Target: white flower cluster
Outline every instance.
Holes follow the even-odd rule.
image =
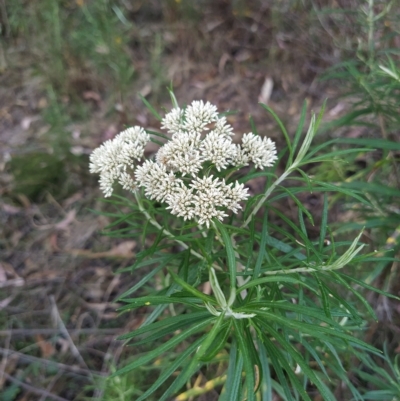
[[[244,134],[241,145],[235,145],[232,141],[233,130],[224,117],[219,117],[216,106],[200,101],[193,101],[186,109],[174,108],[163,118],[161,127],[171,134],[171,139],[159,148],[154,160],[147,160],[135,168],[134,163],[143,157],[144,148],[150,137],[141,127],[128,128],[114,139],[106,142],[91,154],[90,172],[100,173],[100,186],[106,197],[112,195],[114,182],[118,181],[124,188],[134,191],[137,187],[143,187],[147,198],[166,203],[171,213],[187,220],[195,219],[199,224],[209,226],[213,218],[221,220],[227,216],[226,211],[230,210],[236,213],[241,209],[240,202],[248,198],[247,188],[237,182],[227,184],[225,180],[211,175],[210,171],[215,168],[219,173],[229,167],[240,167],[252,163],[259,169],[272,166],[277,158],[275,144],[268,138],[262,138],[251,133]]]
[[[143,157],[145,147],[150,138],[143,128],[136,126],[127,129],[116,136],[114,139],[106,141],[101,146],[94,150],[90,156],[90,173],[100,173],[100,187],[106,198],[112,195],[114,182],[117,181],[122,185],[124,189],[128,189],[132,190],[136,188],[136,185],[128,171],[133,168],[133,159],[139,160]]]

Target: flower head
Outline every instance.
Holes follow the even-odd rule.
[[[129,174],[126,174],[127,169],[132,169],[135,160],[140,160],[144,153],[144,149],[147,143],[150,139],[149,135],[140,127],[136,126],[127,129],[119,134],[113,139],[105,142],[98,148],[94,150],[90,156],[90,172],[100,174],[100,187],[106,198],[112,195],[114,182],[118,180],[125,189],[131,189],[135,187],[134,182],[129,179]]]
[[[221,134],[215,131],[211,131],[204,139],[201,144],[201,150],[203,158],[212,162],[215,166],[218,171],[221,171],[221,169],[226,169],[232,162],[235,158],[237,152],[236,147],[232,142],[231,138]]]
[[[165,203],[171,214],[181,217],[185,220],[196,220],[198,224],[209,227],[213,219],[223,220],[229,210],[237,214],[241,208],[241,203],[249,197],[248,189],[235,180],[227,185],[223,171],[228,168],[239,167],[253,163],[257,169],[271,166],[277,158],[275,144],[269,138],[257,136],[251,133],[243,135],[241,146],[232,143],[233,129],[224,116],[219,118],[216,106],[204,101],[194,101],[184,109],[177,107],[166,114],[161,123],[161,127],[171,135],[171,139],[159,148],[154,158],[141,162],[145,147],[150,138],[143,128],[136,126],[125,130],[93,151],[90,157],[90,172],[100,174],[100,187],[106,197],[111,196],[114,183],[118,182],[124,189],[135,191],[138,187],[142,187],[147,198]]]
[[[247,157],[249,161],[253,162],[256,168],[260,168],[271,167],[276,160],[277,160],[275,143],[271,141],[271,138],[257,136],[252,133],[243,134],[241,150],[242,154],[241,156],[243,160]]]

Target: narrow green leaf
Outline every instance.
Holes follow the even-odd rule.
[[[185,351],[178,353],[179,356],[172,362],[168,364],[163,372],[147,391],[138,398],[137,401],[141,401],[145,400],[158,388],[178,369],[180,365],[190,357],[190,354],[194,352],[195,350],[204,339],[201,337],[192,343]]]
[[[329,401],[336,401],[336,399],[331,398],[330,392],[327,392],[325,386],[321,380],[308,365],[301,354],[299,353],[297,349],[287,342],[285,338],[280,335],[272,326],[266,323],[265,325],[270,327],[268,330],[279,343],[283,349],[287,352],[300,367],[305,375],[313,382],[319,390],[324,400]]]
[[[267,308],[274,311],[277,310],[289,311],[298,314],[311,318],[316,319],[318,323],[323,322],[330,326],[335,327],[340,330],[344,329],[336,322],[336,321],[328,317],[322,312],[320,308],[316,308],[297,304],[293,304],[288,302],[274,302],[261,301],[259,302],[252,302],[248,303],[245,307],[236,309],[240,312],[249,313],[257,313],[257,309],[260,310],[260,308]],[[349,317],[349,313],[340,311],[331,313],[335,317]]]
[[[178,303],[185,304],[190,306],[199,307],[199,297],[191,298],[187,297],[167,296],[159,296],[147,296],[138,298],[126,299],[122,299],[121,302],[129,303],[128,304],[117,309],[120,311],[125,311],[135,309],[142,306],[146,306],[167,304]]]
[[[253,279],[257,279],[260,274],[260,271],[262,263],[264,259],[265,249],[266,246],[268,233],[267,234],[268,224],[268,215],[269,214],[265,213],[262,225],[261,239],[259,251],[253,273]]]
[[[118,299],[122,299],[125,298],[135,292],[145,284],[155,275],[167,265],[171,260],[176,259],[175,255],[172,255],[171,257],[164,259],[162,263],[161,263],[156,267],[154,268],[146,275],[136,284],[128,290],[118,297]]]
[[[169,270],[169,272],[171,275],[174,281],[178,284],[183,288],[192,294],[196,297],[206,302],[208,302],[212,304],[217,304],[216,300],[212,297],[203,293],[190,285],[183,280],[177,275],[173,272]]]
[[[282,275],[274,275],[270,277],[264,277],[257,279],[252,280],[237,289],[237,294],[244,290],[250,288],[266,283],[288,283],[299,284],[309,289],[313,292],[315,292],[314,288],[305,282],[299,279],[293,277]],[[282,274],[290,273],[290,270],[286,271],[282,271]]]
[[[300,228],[304,236],[304,238],[308,238],[308,235],[304,220],[303,213],[301,209],[299,207],[298,213]],[[308,245],[306,242],[306,249],[307,255],[309,250]]]
[[[200,321],[210,317],[209,311],[196,311],[189,314],[178,315],[176,316],[170,316],[167,318],[159,321],[139,328],[129,333],[124,334],[118,337],[119,340],[131,339],[138,336],[157,330],[161,329],[165,327],[173,325],[179,322],[189,325],[196,321]]]
[[[148,134],[152,135],[162,138],[168,141],[169,140],[171,139],[168,136],[156,131],[151,130],[147,129],[145,130]]]
[[[342,339],[358,346],[362,348],[367,349],[373,352],[375,351],[375,348],[351,335],[345,333],[338,330],[336,326],[335,329],[329,327],[325,327],[320,325],[315,325],[303,322],[295,321],[267,312],[268,311],[259,310],[256,316],[264,316],[266,319],[266,321],[275,321],[280,324],[296,330],[302,331],[314,337],[324,339],[324,341],[327,340],[326,334],[334,338],[336,337]]]
[[[307,107],[307,101],[305,100],[302,107],[300,118],[293,141],[292,149],[293,149],[291,154],[290,154],[287,167],[291,165],[293,161],[293,157],[294,155],[300,139],[304,125],[306,115]]]
[[[284,253],[289,253],[293,251],[294,249],[293,247],[271,236],[267,236],[267,245],[268,245]],[[306,260],[306,256],[299,252],[297,252],[292,255],[297,259],[300,260]]]
[[[186,320],[180,321],[176,321],[162,328],[148,332],[146,336],[142,336],[141,340],[137,340],[131,345],[134,347],[138,347],[138,346],[150,343],[154,345],[156,341],[168,335],[173,335],[176,331],[180,330],[184,330],[185,326],[189,326],[192,324],[197,323],[210,317],[209,313],[201,319],[197,318],[193,319],[191,318],[190,314],[184,315],[182,316],[186,316]],[[169,320],[172,318],[170,317],[164,320]],[[147,328],[147,326],[144,327]]]
[[[224,401],[240,401],[240,390],[242,378],[243,361],[243,357],[238,351],[236,340],[234,339],[231,346],[231,351],[229,357],[229,362],[227,376],[227,380],[225,386]]]
[[[381,138],[380,139],[364,138],[341,138],[341,143],[355,144],[356,145],[365,146],[369,147],[373,149],[382,149],[395,151],[399,151],[400,149],[400,143],[398,142],[389,141]]]
[[[257,131],[257,130],[254,120],[252,116],[250,116],[249,119],[250,124],[252,131],[253,134],[255,135],[259,135]]]
[[[266,350],[264,345],[258,337],[257,342],[259,352],[259,356],[262,369],[261,384],[260,390],[262,399],[262,401],[272,401],[272,386],[271,375],[269,367],[269,363]]]
[[[262,336],[262,341],[265,346],[267,355],[271,361],[271,363],[278,378],[279,382],[286,397],[286,401],[295,401],[295,400],[291,392],[292,386],[290,386],[283,371],[281,364],[278,358],[280,352],[267,335]]]
[[[158,113],[148,101],[140,94],[139,95],[139,96],[142,101],[149,110],[158,121],[161,121],[162,119],[161,117]]]
[[[370,285],[351,276],[341,273],[341,275],[349,280],[354,282],[359,285],[372,291],[376,292],[381,295],[398,300],[400,300],[400,297],[398,297],[385,291],[381,290]]]
[[[202,322],[198,323],[175,336],[165,343],[155,349],[138,358],[133,362],[115,372],[111,377],[115,377],[120,375],[125,374],[143,365],[158,357],[170,349],[182,343],[185,339],[194,334],[200,331],[210,324],[213,319],[213,317]]]
[[[322,252],[324,245],[328,221],[328,200],[326,192],[325,191],[324,195],[321,226],[320,230],[319,247],[319,251]]]
[[[330,183],[322,182],[314,179],[313,183],[318,185],[331,191],[342,193],[356,199],[365,205],[369,207],[373,208],[373,205],[366,199],[358,195],[358,193],[362,194],[362,192],[360,191],[348,190],[341,186],[341,184],[339,185],[335,185]]]
[[[377,320],[377,318],[375,312],[368,302],[361,294],[361,293],[356,290],[345,281],[340,275],[335,272],[332,271],[332,274],[335,275],[336,280],[338,281],[358,298],[366,308],[373,319]]]
[[[292,155],[293,153],[290,139],[288,134],[284,125],[275,112],[267,105],[263,103],[259,103],[261,106],[271,114],[277,123],[281,130],[284,135],[286,142],[287,145],[289,150],[289,154]]]
[[[324,115],[327,101],[327,99],[325,99],[323,103],[317,118],[315,126],[315,132],[317,131],[322,120],[323,116]]]
[[[174,93],[172,89],[172,84],[171,82],[171,87],[168,87],[167,89],[171,98],[172,103],[174,108],[179,108],[179,105],[176,98]]]
[[[226,346],[228,337],[229,337],[232,325],[232,319],[229,319],[221,329],[211,344],[208,350],[200,360],[204,362],[209,362]]]
[[[198,369],[199,365],[199,361],[205,354],[215,337],[218,333],[221,325],[224,319],[224,314],[221,314],[215,322],[213,327],[207,335],[202,337],[201,344],[193,358],[191,359],[189,364],[185,367],[177,378],[165,392],[159,401],[163,401],[168,398],[170,394],[180,389],[184,384]]]
[[[298,337],[300,337],[299,340],[298,340],[311,355],[318,364],[318,365],[323,373],[328,379],[329,377],[324,365],[319,356],[317,351],[315,350],[314,346],[309,344],[308,339],[305,339],[300,336]]]
[[[216,219],[215,223],[222,237],[227,255],[227,260],[228,264],[231,287],[232,288],[236,288],[236,263],[235,252],[232,243],[231,239],[226,229],[222,223],[217,220]]]
[[[175,393],[181,389],[189,379],[189,378],[193,376],[199,367],[197,362],[196,364],[194,359],[187,359],[187,363],[183,365],[179,374],[169,387],[167,390],[165,390],[159,401],[166,401],[174,393]],[[204,340],[205,335],[200,339]]]
[[[214,340],[220,331],[221,326],[225,318],[225,313],[223,312],[216,320],[212,328],[205,338],[202,342],[195,355],[194,358],[196,361],[200,361],[206,354]]]
[[[245,376],[247,392],[247,401],[255,401],[255,395],[254,390],[255,386],[254,367],[253,362],[250,357],[248,353],[249,346],[248,342],[253,340],[251,338],[245,337],[243,331],[244,333],[243,326],[244,322],[241,320],[233,319],[233,323],[235,328],[235,336],[238,342],[240,352],[243,358],[244,364]]]
[[[320,292],[323,308],[325,313],[327,317],[331,319],[332,317],[330,309],[329,300],[329,291],[327,291],[327,287],[325,285],[320,279],[318,273],[314,274],[313,275],[313,276],[317,282]]]

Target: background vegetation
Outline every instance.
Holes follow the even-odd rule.
[[[180,103],[202,98],[218,105],[219,109],[239,110],[228,117],[237,132],[250,132],[250,113],[260,133],[270,136],[281,148],[285,143],[272,117],[257,104],[265,101],[281,118],[293,136],[306,98],[308,110],[318,110],[327,98],[327,110],[314,147],[340,137],[330,145],[333,150],[344,150],[353,146],[372,148],[370,152],[349,153],[304,169],[317,180],[356,190],[367,196],[373,208],[339,194],[328,196],[330,231],[335,240],[350,239],[365,226],[362,241],[384,258],[377,264],[372,255],[369,262],[349,269],[348,273],[376,287],[400,296],[400,277],[397,260],[400,246],[399,95],[400,8],[397,1],[349,0],[311,1],[287,0],[277,2],[230,0],[167,1],[87,0],[1,0],[0,67],[0,328],[0,400],[32,400],[135,399],[147,388],[154,372],[169,364],[167,359],[157,360],[151,369],[141,369],[106,382],[103,378],[134,355],[146,349],[125,349],[117,336],[138,327],[150,311],[145,307],[119,317],[114,300],[142,278],[122,271],[144,247],[150,246],[155,238],[103,237],[100,232],[113,219],[112,209],[97,200],[100,196],[95,178],[88,175],[88,153],[128,125],[140,125],[157,128],[158,124],[137,95],[145,96],[158,110],[171,107],[166,87],[171,81]],[[357,363],[344,352],[341,358],[348,366],[348,378],[367,399],[400,399],[399,372],[395,358],[400,351],[400,307],[397,301],[366,293],[378,319],[367,323],[359,338],[385,351],[386,359],[367,358]],[[307,229],[311,239],[319,236],[325,201],[320,193],[309,193],[301,199],[315,220]],[[294,205],[289,201],[274,205],[296,222],[298,218]],[[333,387],[337,399],[349,399],[346,382]],[[196,399],[211,400],[217,396],[213,389]],[[262,183],[254,178],[250,188],[255,194]],[[102,216],[93,214],[90,209],[106,211]],[[199,376],[197,386],[204,386],[204,378]],[[156,278],[149,285],[160,286]]]

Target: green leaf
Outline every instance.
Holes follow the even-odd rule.
[[[262,401],[272,401],[272,386],[271,375],[269,367],[269,363],[265,347],[260,338],[257,338],[257,342],[259,353],[260,361],[262,369],[261,385],[260,389],[262,398]]]
[[[198,297],[195,298],[171,296],[163,296],[161,295],[157,296],[147,296],[138,298],[126,299],[121,299],[121,301],[129,304],[118,308],[119,311],[125,311],[135,309],[142,306],[160,305],[165,304],[180,303],[185,304],[190,306],[199,307],[198,303],[199,299]]]
[[[255,385],[254,369],[253,362],[250,357],[248,351],[251,346],[248,342],[253,340],[244,335],[243,324],[244,324],[243,320],[233,319],[233,323],[235,328],[235,336],[238,342],[240,352],[243,358],[244,364],[245,376],[247,392],[247,401],[255,401],[255,395],[254,391]]]
[[[133,362],[115,372],[111,377],[115,377],[120,375],[125,374],[143,365],[158,357],[170,349],[182,343],[185,339],[194,334],[200,331],[210,324],[214,318],[214,316],[202,322],[198,323],[175,336],[171,339],[165,343],[153,350],[138,358]]]
[[[174,281],[197,298],[198,298],[204,301],[204,302],[208,302],[212,304],[218,304],[216,300],[212,297],[203,293],[190,285],[183,280],[177,275],[173,272],[169,270],[169,272],[171,275]]]
[[[341,143],[353,144],[362,146],[366,146],[375,149],[382,149],[395,151],[399,151],[400,149],[400,143],[398,142],[389,141],[381,138],[380,139],[364,138],[341,138]]]
[[[162,119],[160,115],[158,113],[148,101],[140,94],[139,95],[139,96],[142,101],[149,110],[158,121],[161,121]]]
[[[179,374],[167,390],[165,390],[159,401],[165,401],[169,398],[171,394],[175,393],[182,388],[189,379],[189,378],[193,376],[198,369],[198,364],[193,363],[193,359],[187,359],[187,363],[183,365]],[[205,336],[203,336],[202,339],[203,340]]]
[[[307,101],[305,100],[302,107],[300,118],[296,131],[293,141],[292,150],[291,154],[289,156],[288,163],[286,168],[287,168],[292,164],[294,155],[300,139],[304,126],[307,108]]]
[[[227,320],[224,325],[214,339],[206,353],[199,359],[204,362],[209,362],[224,348],[227,343],[227,340],[230,334],[232,325],[232,319]]]
[[[294,304],[288,302],[262,301],[258,302],[254,301],[249,303],[245,306],[241,308],[238,308],[238,311],[242,311],[246,313],[257,313],[262,308],[266,308],[272,311],[279,310],[288,311],[310,317],[317,320],[318,323],[323,322],[330,326],[335,327],[340,330],[343,328],[335,321],[325,315],[320,308],[317,308],[304,305]],[[336,317],[349,317],[349,313],[341,311],[336,311],[331,314]]]
[[[292,246],[291,246],[273,237],[268,235],[267,238],[267,245],[268,245],[284,253],[289,253],[295,250]],[[302,261],[307,259],[306,256],[299,252],[295,252],[293,255],[295,258]]]
[[[265,322],[265,326],[269,326],[268,330],[279,343],[282,347],[293,359],[300,367],[305,375],[313,382],[319,390],[324,400],[329,401],[336,401],[336,399],[332,398],[332,394],[326,390],[325,386],[321,380],[308,365],[302,356],[296,348],[286,341],[287,340],[280,335],[272,326]]]
[[[313,292],[315,292],[314,288],[303,281],[299,279],[292,277],[281,275],[274,275],[270,277],[264,277],[250,281],[237,289],[236,292],[239,293],[245,289],[250,288],[266,283],[288,283],[299,284],[309,289]],[[283,270],[282,273],[290,273],[290,270],[286,271]]]
[[[194,358],[197,362],[201,360],[206,354],[214,340],[220,331],[220,328],[225,318],[225,312],[224,312],[220,314],[220,315],[217,319],[209,333],[208,333],[206,337],[202,342],[196,353]]]
[[[185,325],[189,325],[196,321],[200,321],[210,317],[209,311],[198,311],[187,314],[173,316],[169,316],[169,317],[159,321],[139,328],[129,333],[124,334],[118,337],[119,340],[131,339],[138,336],[164,328],[168,326],[172,326],[179,322]]]
[[[118,299],[122,299],[135,292],[140,288],[146,283],[155,275],[167,265],[169,264],[171,260],[176,259],[176,258],[175,254],[167,258],[160,258],[158,259],[163,261],[158,266],[154,268],[146,275],[136,284],[128,290],[118,297]]]
[[[193,358],[191,359],[189,364],[185,367],[177,378],[165,392],[159,401],[165,401],[169,395],[174,392],[180,389],[184,384],[198,369],[200,359],[204,356],[220,329],[220,327],[224,319],[224,314],[221,314],[215,322],[213,327],[207,335],[202,337],[202,342]]]
[[[381,295],[398,300],[400,300],[400,297],[396,296],[385,291],[381,290],[366,283],[357,279],[354,277],[341,273],[341,275],[349,280],[354,282],[359,285],[372,291],[376,292]]]
[[[229,273],[231,288],[236,288],[236,263],[235,252],[232,243],[231,239],[227,231],[222,223],[218,221],[214,221],[222,237],[227,255],[227,259],[228,263]]]
[[[326,191],[324,194],[323,208],[322,213],[322,219],[320,229],[319,247],[319,251],[322,252],[324,245],[328,221],[328,201]]]
[[[262,341],[265,346],[267,355],[271,361],[271,365],[272,365],[277,376],[280,384],[286,397],[286,401],[293,401],[295,400],[291,392],[292,386],[290,386],[284,373],[281,364],[283,359],[283,366],[287,365],[285,370],[291,371],[291,367],[287,363],[284,357],[279,350],[266,335],[262,335]],[[296,377],[297,384],[296,382],[295,387],[300,386],[300,391],[304,391],[301,387]],[[311,401],[307,395],[304,400]]]
[[[169,363],[158,378],[147,391],[138,398],[137,401],[142,401],[146,399],[158,388],[178,369],[181,364],[189,358],[190,354],[194,352],[195,350],[203,340],[203,336],[192,343],[185,351],[178,353],[179,356],[172,362]]]
[[[262,263],[264,259],[265,249],[267,241],[268,233],[267,234],[268,224],[268,215],[269,214],[265,213],[262,225],[261,239],[259,252],[258,255],[254,269],[253,274],[253,279],[255,279],[260,275],[260,271]]]
[[[366,199],[358,195],[358,193],[362,194],[363,192],[360,191],[348,190],[343,187],[342,184],[336,185],[330,183],[322,182],[314,179],[313,183],[318,185],[331,191],[342,193],[356,199],[365,205],[369,207],[373,208],[373,205]],[[316,188],[313,189],[316,190]]]
[[[224,388],[225,392],[221,393],[223,398],[221,401],[240,401],[239,392],[242,377],[243,359],[242,355],[238,352],[237,343],[235,337],[232,342],[229,357],[229,361],[227,375],[227,379]]]
[[[168,87],[167,89],[171,98],[172,103],[174,108],[179,108],[179,105],[176,98],[174,93],[172,89],[172,84],[171,82],[171,87]]]
[[[327,287],[325,285],[320,279],[318,273],[314,274],[313,275],[313,276],[317,282],[320,292],[323,308],[327,317],[331,319],[332,317],[330,309],[329,300],[329,291]]]
[[[284,136],[289,150],[289,153],[292,157],[293,150],[292,152],[292,147],[290,139],[285,127],[284,126],[284,125],[275,112],[267,105],[263,103],[259,103],[261,106],[271,114],[277,123],[281,130]]]
[[[255,135],[259,135],[257,131],[257,130],[254,120],[252,116],[250,116],[249,119],[250,124],[252,131],[253,134]]]
[[[266,321],[274,321],[281,325],[297,330],[302,331],[314,337],[319,338],[326,340],[327,339],[326,335],[334,338],[336,337],[349,342],[358,346],[365,349],[375,352],[376,350],[375,348],[360,340],[353,336],[338,330],[336,325],[334,330],[330,327],[326,327],[319,325],[312,324],[298,321],[294,321],[268,312],[267,311],[259,310],[257,313],[257,317],[262,316],[266,318]]]

